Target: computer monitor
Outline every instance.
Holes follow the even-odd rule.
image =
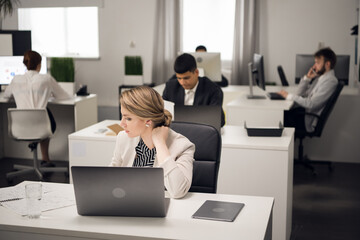
[[[0,85],[9,85],[14,76],[24,74],[27,70],[26,66],[23,63],[23,56],[0,56]],[[42,57],[41,68],[40,73],[44,74],[47,73],[47,62],[46,57]]]
[[[255,53],[253,57],[253,62],[248,64],[248,71],[250,94],[246,97],[249,99],[264,99],[267,97],[264,95],[254,95],[253,92],[253,85],[255,84],[260,88],[264,90],[265,90],[264,62],[264,58],[262,55]]]
[[[188,54],[191,54],[195,58],[197,65],[198,70],[199,68],[199,76],[201,77],[205,76],[211,80],[215,82],[221,82],[221,54],[218,52],[192,52]]]
[[[308,54],[297,54],[296,58],[295,83],[298,84],[299,83],[301,78],[305,75],[314,64],[314,55]],[[345,83],[345,85],[348,85],[349,79],[350,59],[350,55],[337,55],[337,61],[334,69],[335,75],[339,81],[341,81]]]

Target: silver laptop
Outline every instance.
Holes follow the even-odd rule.
[[[122,216],[145,217],[165,217],[168,203],[165,199],[164,184],[164,174],[162,168],[142,168],[120,167],[95,167],[71,166],[77,209],[79,215],[94,216]]]
[[[191,106],[179,105],[175,105],[174,108],[174,121],[179,122],[186,122],[199,123],[209,125],[215,127],[220,133],[221,131],[221,115],[222,107],[217,105],[197,105]]]
[[[220,201],[206,200],[202,206],[192,215],[193,218],[223,221],[232,222],[234,221],[241,210],[245,205],[244,203],[228,202]]]

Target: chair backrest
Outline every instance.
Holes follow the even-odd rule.
[[[330,97],[326,103],[326,104],[323,110],[320,115],[314,131],[312,135],[315,136],[321,136],[323,130],[328,118],[330,115],[341,92],[343,88],[344,84],[342,81],[339,81],[337,86],[334,92]]]
[[[171,128],[175,131],[183,135],[189,139],[193,144],[194,142],[196,148],[194,156],[195,162],[194,160],[193,177],[192,183],[190,191],[193,192],[216,193],[217,185],[218,172],[219,168],[221,151],[221,138],[220,134],[217,129],[212,126],[197,123],[179,122],[171,122]]]
[[[51,125],[48,114],[46,109],[21,109],[9,108],[7,114],[8,112],[8,130],[9,136],[16,140],[25,141],[39,141],[48,138],[52,136]]]
[[[280,64],[277,68],[279,76],[280,76],[280,81],[281,79],[282,86],[289,86],[288,82],[282,67]]]

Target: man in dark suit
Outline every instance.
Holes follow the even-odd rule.
[[[198,71],[195,59],[192,55],[186,53],[179,56],[176,60],[174,66],[175,76],[168,80],[165,87],[163,94],[163,99],[169,101],[173,102],[177,105],[217,105],[222,106],[223,102],[223,93],[220,87],[213,82],[209,79],[205,77],[199,77],[199,71]],[[224,112],[222,109],[221,114],[221,126],[225,126],[225,119]]]

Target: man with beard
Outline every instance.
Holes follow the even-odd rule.
[[[306,131],[310,132],[314,131],[317,121],[316,117],[309,115],[304,116],[304,112],[320,115],[328,99],[332,95],[336,88],[338,81],[333,70],[336,63],[336,54],[329,48],[324,48],[317,51],[314,55],[315,62],[306,75],[300,81],[296,94],[291,94],[283,90],[279,92],[284,98],[294,101],[294,106],[289,111],[285,111],[284,116],[284,126],[289,127],[294,127],[297,129],[306,129]]]

